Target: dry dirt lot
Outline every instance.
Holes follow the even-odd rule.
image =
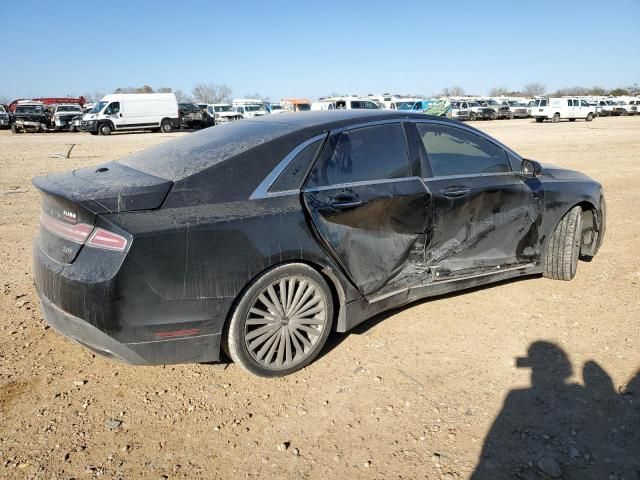
[[[31,243],[38,227],[39,197],[30,182],[32,176],[99,163],[163,142],[182,134],[124,134],[98,138],[87,134],[0,134],[0,478],[388,478],[458,479],[471,477],[479,462],[478,478],[594,478],[635,480],[640,409],[640,381],[630,382],[640,368],[640,117],[541,125],[525,120],[474,123],[529,158],[581,170],[603,183],[608,204],[608,231],[603,247],[592,263],[581,263],[574,281],[562,282],[535,277],[417,303],[366,322],[354,333],[332,336],[322,356],[308,368],[286,378],[270,380],[253,377],[231,364],[133,367],[100,358],[55,333],[43,322],[31,276]],[[534,376],[514,359],[526,356],[531,346]],[[65,151],[68,143],[77,143],[69,159],[48,157]],[[563,364],[563,351],[572,365]]]

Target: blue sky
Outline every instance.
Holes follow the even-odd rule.
[[[58,2],[22,0],[14,2],[0,1],[0,12],[4,42],[1,52],[0,96],[14,97],[73,95],[96,91],[108,93],[118,87],[149,85],[155,88],[166,86],[189,92],[195,83],[208,82],[230,85],[235,97],[257,92],[275,99],[292,96],[316,97],[334,92],[360,94],[389,92],[434,94],[446,86],[461,85],[467,92],[484,94],[495,85],[518,89],[531,80],[541,82],[551,91],[560,87],[597,85],[609,88],[640,83],[640,0],[580,1],[456,1],[303,1],[157,1]]]

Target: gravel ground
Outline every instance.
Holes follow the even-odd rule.
[[[103,138],[86,134],[0,134],[0,478],[296,478],[407,478],[450,479],[473,478],[590,478],[638,480],[640,472],[640,384],[640,252],[640,117],[602,118],[589,123],[536,124],[528,119],[474,123],[529,158],[583,171],[603,183],[608,205],[607,235],[601,251],[591,263],[581,263],[574,281],[562,282],[533,277],[421,302],[374,318],[349,334],[333,334],[320,359],[299,373],[275,381],[253,377],[232,364],[203,364],[157,367],[132,367],[103,359],[58,335],[43,322],[31,276],[31,243],[37,229],[40,198],[30,183],[31,176],[85,166],[113,159],[184,134],[121,134]],[[75,142],[70,158],[51,158],[50,154],[63,153]],[[528,356],[529,368],[514,359]]]

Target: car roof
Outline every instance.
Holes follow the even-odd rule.
[[[383,120],[404,119],[426,119],[449,120],[444,117],[439,117],[406,111],[399,112],[394,110],[376,109],[371,110],[367,109],[353,109],[351,110],[334,110],[318,111],[296,112],[280,114],[275,117],[266,116],[244,120],[244,121],[282,124],[301,129],[317,127],[327,131],[336,128],[341,128],[349,125]]]

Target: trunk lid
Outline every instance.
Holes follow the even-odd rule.
[[[173,182],[153,176],[115,162],[104,164],[63,173],[52,174],[33,178],[33,184],[42,193],[42,210],[38,240],[41,250],[56,262],[67,264],[72,263],[94,228],[96,216],[100,214],[153,209],[159,208],[162,204],[172,186]]]

